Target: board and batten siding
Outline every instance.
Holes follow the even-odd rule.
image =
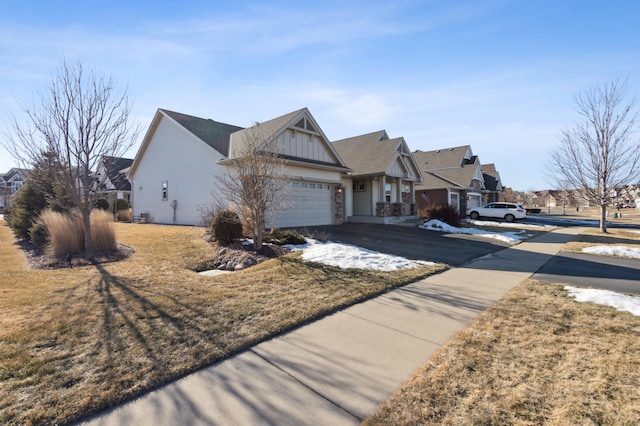
[[[335,160],[324,144],[319,136],[301,131],[292,129],[286,129],[278,138],[278,143],[282,148],[282,153],[287,156],[331,163],[335,163]]]
[[[165,117],[162,117],[134,174],[132,184],[134,216],[139,216],[141,212],[148,212],[153,223],[170,224],[174,223],[174,211],[171,204],[174,199],[177,203],[175,214],[175,224],[188,225],[200,225],[200,215],[199,208],[214,204],[213,194],[218,193],[215,176],[226,172],[226,167],[215,164],[225,157],[188,131]],[[167,181],[168,187],[167,200],[162,199],[162,183]]]

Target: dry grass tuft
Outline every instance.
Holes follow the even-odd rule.
[[[422,268],[390,273],[346,270],[301,262],[297,254],[267,261],[246,270],[216,277],[203,277],[187,269],[214,256],[214,249],[204,241],[203,228],[113,223],[122,242],[135,248],[135,254],[122,262],[66,269],[38,270],[29,268],[8,227],[0,220],[0,404],[0,424],[49,424],[68,423],[127,399],[237,352],[268,337],[347,305],[383,292],[390,288],[410,283],[443,267]]]
[[[40,220],[46,228],[50,238],[48,249],[49,254],[54,257],[62,257],[71,254],[75,254],[84,251],[84,240],[85,236],[84,229],[84,225],[79,211],[73,211],[67,214],[47,210],[40,216]],[[96,209],[91,212],[91,233],[92,249],[95,251],[110,251],[117,250],[118,246],[116,239],[115,229],[113,225],[113,215],[107,211]]]
[[[96,209],[91,212],[91,239],[92,249],[96,251],[110,251],[117,250],[118,246],[116,238],[116,234],[114,224],[114,218],[111,213],[100,209]]]
[[[65,214],[46,209],[39,218],[46,228],[50,238],[48,250],[50,254],[55,257],[60,257],[81,252],[84,246],[84,236],[82,220],[78,214]]]
[[[607,307],[577,302],[567,297],[562,286],[531,280],[522,284],[508,294],[494,307],[486,311],[470,326],[458,334],[442,348],[365,423],[370,425],[385,424],[444,424],[448,425],[499,424],[535,425],[540,424],[566,425],[583,424],[637,424],[640,419],[640,343],[640,318]]]

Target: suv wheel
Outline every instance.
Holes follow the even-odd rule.
[[[506,214],[504,218],[506,222],[512,223],[515,219],[514,215],[510,214]]]
[[[475,220],[479,218],[479,213],[476,211],[472,211],[470,214],[471,219],[474,219]]]

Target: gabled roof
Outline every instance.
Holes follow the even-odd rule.
[[[163,109],[160,109],[161,112],[172,119],[216,150],[226,156],[229,154],[229,138],[230,134],[243,129],[242,127],[232,125],[219,122],[209,119],[205,119],[176,112]]]
[[[424,183],[418,186],[418,189],[434,189],[447,187],[464,188],[469,188],[474,179],[480,181],[484,184],[479,162],[478,157],[474,155],[469,145],[442,149],[430,151],[421,151],[417,150],[412,153],[422,173],[424,179]],[[448,185],[437,186],[438,183],[448,182]]]
[[[114,190],[123,191],[131,191],[131,185],[126,175],[134,160],[130,159],[117,157],[103,156],[102,159],[102,163],[107,175],[106,176],[116,189]]]
[[[229,159],[245,154],[247,142],[256,137],[262,140],[258,149],[265,146],[269,142],[281,138],[287,130],[304,133],[315,136],[321,148],[327,155],[328,161],[322,161],[311,158],[298,156],[293,153],[286,154],[286,146],[278,148],[283,150],[279,154],[291,164],[332,169],[346,172],[351,170],[345,164],[307,108],[303,108],[292,112],[235,132],[230,135]],[[218,163],[225,164],[226,160]]]
[[[477,163],[477,156],[474,156],[469,145],[447,148],[430,151],[423,151],[417,150],[412,153],[421,170],[435,170],[453,167],[459,167],[464,165]]]
[[[353,170],[352,177],[359,177],[389,174],[390,169],[394,167],[394,162],[399,162],[398,166],[405,170],[404,177],[421,181],[420,171],[409,150],[403,137],[389,139],[386,130],[380,130],[371,133],[343,139],[332,142],[333,146],[344,161]]]
[[[435,173],[429,172],[423,172],[422,175],[423,180],[420,184],[416,185],[416,190],[443,189],[441,188],[460,189],[465,189],[466,187]]]
[[[163,109],[158,109],[138,151],[129,171],[129,176],[133,176],[161,120],[166,118],[179,125],[187,131],[223,155],[228,157],[229,145],[229,137],[231,133],[242,129],[242,127],[231,125],[176,112]],[[175,142],[180,144],[180,141]]]
[[[0,176],[4,180],[7,182],[13,181],[17,179],[24,180],[28,177],[30,171],[29,169],[17,168],[11,168],[8,172],[1,175]]]
[[[243,152],[247,141],[252,135],[249,133],[254,132],[265,141],[269,140],[274,137],[295,118],[308,109],[304,108],[299,110],[280,116],[270,120],[258,123],[251,127],[235,131],[230,137],[231,143],[229,157],[232,158]]]
[[[481,165],[482,170],[484,178],[485,184],[486,189],[495,192],[500,192],[503,190],[501,180],[498,172],[496,169],[494,163]]]
[[[441,180],[450,183],[445,187],[467,188],[471,187],[471,183],[474,179],[479,180],[477,174],[478,170],[478,166],[468,165],[469,166],[456,168],[435,170],[431,171],[422,171],[423,179],[427,185],[429,175],[434,176]],[[419,189],[423,189],[421,184]],[[432,179],[431,182],[435,182]]]

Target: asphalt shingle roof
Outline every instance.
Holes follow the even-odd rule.
[[[244,129],[241,127],[214,121],[210,119],[205,119],[172,111],[161,109],[161,111],[184,127],[196,136],[213,148],[224,155],[228,157],[230,140],[229,136],[233,133]]]
[[[353,176],[361,176],[385,173],[397,154],[396,150],[398,146],[402,141],[402,138],[388,139],[384,130],[374,132],[332,142],[332,146],[336,150],[347,166],[353,170]]]
[[[107,176],[110,181],[115,187],[116,190],[121,191],[131,191],[131,185],[125,173],[122,172],[130,167],[133,162],[133,159],[131,159],[116,157],[103,156],[102,160],[106,170]]]
[[[477,157],[473,156],[467,160],[466,155],[470,149],[469,145],[428,151],[414,151],[412,154],[422,173],[424,181],[416,187],[419,189],[436,189],[446,187],[454,187],[465,188],[469,187],[475,175],[478,166],[476,163]]]

